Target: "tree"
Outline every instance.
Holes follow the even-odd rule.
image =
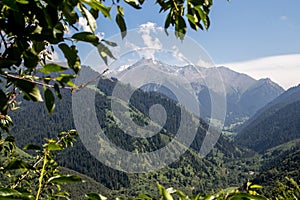
[[[51,113],[54,108],[54,95],[52,90],[54,90],[58,98],[61,98],[60,89],[64,88],[73,90],[77,88],[72,82],[72,80],[80,70],[80,60],[76,46],[77,41],[87,42],[97,47],[100,55],[106,64],[108,58],[114,58],[108,47],[109,46],[116,46],[117,44],[98,38],[94,32],[96,28],[96,19],[101,15],[107,18],[112,18],[111,13],[112,8],[116,9],[115,21],[118,25],[120,29],[122,37],[126,37],[126,24],[124,18],[123,2],[118,1],[107,2],[96,0],[47,0],[43,1],[23,0],[5,0],[0,2],[0,7],[1,11],[0,22],[1,31],[0,32],[1,42],[0,73],[2,85],[0,92],[0,96],[1,127],[5,132],[11,123],[11,119],[7,115],[8,111],[15,109],[16,97],[22,94],[26,100],[35,101],[44,101],[37,84],[44,87],[44,98],[47,109]],[[157,3],[160,7],[160,12],[168,12],[165,22],[166,31],[170,25],[175,27],[177,37],[183,39],[186,32],[186,19],[192,29],[208,29],[210,23],[208,15],[212,4],[212,0],[189,0],[185,1],[179,0],[170,1],[158,0]],[[53,53],[56,48],[63,52],[64,56],[68,63],[68,67],[61,66],[55,63],[51,62]],[[80,16],[86,19],[91,32],[80,32],[78,28],[78,22]],[[123,1],[136,9],[141,9],[144,0],[125,0]],[[67,36],[66,32],[71,29],[75,33],[71,36]],[[73,74],[67,74],[63,73],[69,68],[73,70]],[[107,6],[110,2],[112,6]]]
[[[126,26],[123,7],[127,4],[135,9],[141,9],[145,0],[104,1],[100,0],[1,0],[0,5],[0,86],[0,154],[5,158],[0,160],[0,171],[17,177],[0,189],[1,198],[41,199],[47,195],[55,197],[66,196],[68,194],[54,191],[43,194],[49,185],[56,185],[59,191],[59,183],[81,180],[72,176],[62,176],[57,173],[57,165],[53,159],[52,151],[60,150],[71,145],[77,132],[72,130],[60,133],[56,139],[50,139],[44,144],[43,149],[28,145],[25,149],[35,149],[40,155],[32,162],[26,162],[15,157],[13,153],[15,149],[14,138],[8,134],[13,121],[9,116],[10,112],[18,108],[18,99],[22,96],[25,100],[34,101],[44,101],[50,115],[55,107],[55,98],[61,99],[60,89],[66,89],[72,91],[79,89],[85,85],[77,86],[72,82],[80,70],[81,65],[76,46],[76,42],[80,41],[89,43],[97,47],[100,55],[106,64],[108,59],[113,59],[114,57],[109,48],[118,45],[112,42],[99,38],[95,35],[96,21],[101,15],[112,20],[112,9],[116,9],[114,19],[120,30],[122,38],[126,36]],[[175,34],[177,38],[183,39],[187,29],[186,20],[193,30],[208,29],[210,23],[208,15],[213,2],[209,0],[156,0],[161,12],[167,12],[164,28],[167,30],[171,26],[175,27]],[[61,50],[68,64],[67,68],[52,61],[52,57],[56,50]],[[79,17],[85,18],[92,32],[80,32],[78,26]],[[29,181],[35,184],[36,188],[32,189],[32,185],[28,184],[29,172],[34,179]],[[10,170],[23,169],[23,173],[10,173]],[[72,30],[72,37],[67,34],[68,30]]]

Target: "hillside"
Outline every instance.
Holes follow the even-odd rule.
[[[62,185],[62,189],[64,189],[69,192],[71,196],[69,197],[76,200],[76,199],[80,200],[85,199],[85,194],[92,193],[100,193],[105,196],[108,197],[112,197],[111,194],[111,190],[105,187],[105,186],[91,178],[83,174],[77,172],[73,170],[71,170],[67,168],[61,167],[60,169],[63,175],[64,174],[70,174],[75,175],[80,177],[84,182],[80,183],[77,183]]]
[[[299,97],[300,91],[300,86],[291,89],[284,93],[261,110],[253,117],[247,122],[243,126],[237,135],[235,140],[238,145],[245,146],[258,152],[263,152],[271,148],[290,141],[296,139],[300,138],[300,101]]]
[[[257,175],[254,181],[264,186],[263,191],[266,196],[272,198],[272,193],[275,187],[278,187],[279,182],[284,184],[288,184],[286,178],[293,178],[296,182],[300,181],[299,171],[300,161],[300,138],[283,144],[275,147],[268,150],[262,155],[261,159],[263,160],[261,168],[261,172]]]
[[[136,174],[119,171],[105,165],[95,158],[94,154],[87,149],[94,148],[101,150],[106,149],[99,140],[98,134],[90,135],[89,145],[79,137],[73,148],[68,149],[58,156],[58,161],[61,166],[74,170],[91,178],[81,189],[74,188],[79,191],[90,191],[95,190],[108,196],[115,196],[132,197],[145,191],[153,195],[157,194],[156,181],[168,187],[174,187],[187,192],[187,194],[205,193],[222,188],[232,186],[239,186],[249,179],[264,180],[262,172],[277,166],[276,161],[290,155],[291,152],[287,151],[283,154],[277,154],[272,150],[272,159],[265,159],[268,154],[259,154],[252,150],[247,150],[243,147],[236,146],[232,141],[221,135],[213,149],[206,157],[202,158],[198,155],[207,132],[208,126],[205,122],[178,105],[176,101],[160,93],[141,90],[136,90],[128,85],[121,85],[121,90],[130,93],[134,90],[130,99],[129,106],[122,98],[116,99],[116,104],[121,112],[117,115],[111,111],[112,97],[112,92],[118,81],[114,79],[101,78],[97,86],[89,85],[86,90],[96,91],[94,103],[85,98],[82,99],[78,115],[85,118],[83,128],[90,132],[95,125],[90,119],[89,112],[85,110],[85,106],[89,109],[95,107],[97,121],[106,136],[112,143],[129,152],[153,152],[169,144],[175,137],[181,126],[180,122],[183,116],[187,123],[181,127],[185,131],[191,130],[197,123],[199,126],[190,148],[175,162],[156,171]],[[32,103],[24,101],[22,107],[14,112],[12,116],[15,122],[15,127],[10,132],[18,138],[17,144],[21,147],[28,143],[41,144],[46,137],[54,137],[59,131],[76,128],[74,122],[71,93],[66,90],[63,94],[63,101],[58,101],[55,112],[49,117],[43,103]],[[166,114],[165,123],[155,136],[141,128],[147,126],[155,128],[159,127],[159,117],[157,122],[151,115],[150,108],[158,104],[165,108]],[[124,128],[120,127],[120,123],[125,117],[129,117],[139,126],[131,129],[138,134],[147,136],[147,138],[140,138],[129,135]],[[108,163],[115,158],[126,162],[128,158],[121,154],[116,154],[107,158]],[[135,163],[131,163],[126,167],[147,167],[149,158],[145,157],[140,166]],[[185,147],[186,143],[181,143],[175,139],[176,147]],[[267,176],[269,180],[278,177],[278,172]],[[276,143],[277,139],[269,134],[268,141]],[[284,162],[283,169],[288,170],[289,162]],[[88,68],[91,78],[95,72]],[[77,195],[72,199],[80,199],[81,197]],[[155,160],[159,161],[161,159],[158,155]],[[262,126],[267,127],[264,123]]]
[[[242,129],[254,121],[259,118],[260,119],[266,118],[268,117],[277,111],[283,108],[288,105],[297,101],[300,101],[300,85],[293,87],[284,92],[276,98],[271,101],[263,107],[256,112],[255,115],[248,120],[242,125],[239,127],[237,127],[238,131]]]
[[[121,148],[131,152],[149,152],[154,151],[168,144],[174,137],[179,128],[180,117],[185,116],[187,121],[191,123],[196,122],[200,125],[198,129],[194,140],[190,148],[181,156],[179,160],[164,168],[159,171],[155,171],[143,174],[135,174],[118,171],[104,165],[99,161],[88,151],[79,138],[77,143],[71,148],[59,155],[58,160],[61,165],[86,175],[110,189],[113,193],[128,196],[132,196],[145,190],[152,192],[156,192],[156,187],[154,183],[158,181],[167,186],[172,186],[183,190],[189,193],[208,192],[217,188],[223,188],[224,185],[239,185],[249,178],[249,171],[254,170],[252,166],[246,166],[242,169],[233,167],[241,162],[238,158],[250,156],[251,152],[238,148],[225,138],[221,136],[212,152],[202,160],[198,154],[208,127],[204,121],[198,119],[184,109],[179,107],[176,102],[161,94],[139,90],[134,91],[129,108],[121,99],[118,105],[130,112],[123,114],[128,114],[138,123],[142,125],[149,124],[150,119],[148,111],[151,106],[155,104],[160,104],[167,109],[167,119],[165,124],[158,134],[146,139],[136,138],[124,133],[118,126],[119,119],[112,115],[110,111],[110,95],[117,80],[101,79],[98,85],[99,92],[96,94],[95,103],[97,117],[107,137],[115,144]],[[50,117],[44,108],[44,104],[23,102],[23,106],[12,115],[16,126],[12,129],[11,133],[19,138],[17,144],[21,147],[27,143],[36,144],[41,144],[45,137],[53,137],[58,132],[63,130],[76,128],[73,121],[72,110],[71,93],[63,92],[63,102],[57,102],[56,110]],[[124,85],[124,91],[133,90],[128,85]],[[188,124],[189,127],[181,127],[185,130],[188,130],[195,125]],[[92,135],[92,141],[98,141]],[[88,102],[83,101],[83,105]],[[145,134],[143,131],[139,134]]]

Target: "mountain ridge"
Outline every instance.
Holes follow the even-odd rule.
[[[204,133],[197,135],[189,150],[177,161],[157,172],[152,172],[144,174],[129,174],[114,170],[102,164],[89,153],[80,141],[61,155],[58,156],[59,162],[62,166],[70,167],[74,170],[79,171],[99,182],[103,183],[104,187],[111,194],[115,194],[107,196],[122,196],[126,198],[135,196],[142,191],[146,191],[152,195],[156,190],[156,182],[158,181],[165,186],[172,187],[185,191],[189,194],[195,194],[199,192],[207,192],[221,188],[240,185],[249,179],[255,178],[260,172],[260,158],[256,152],[242,148],[237,146],[225,137],[221,136],[212,151],[203,159],[199,159],[198,153],[203,141]],[[101,79],[97,87],[101,89],[99,93],[97,93],[95,107],[104,108],[97,110],[97,116],[98,120],[107,122],[100,127],[113,132],[106,132],[108,137],[125,149],[129,151],[140,150],[152,151],[166,144],[172,139],[174,134],[178,128],[178,122],[180,118],[176,102],[166,96],[152,92],[147,92],[138,89],[131,100],[131,106],[127,107],[130,111],[124,114],[128,114],[133,118],[136,123],[145,124],[149,121],[149,109],[152,105],[163,102],[171,116],[175,116],[173,120],[168,123],[162,133],[157,137],[149,141],[139,141],[125,136],[118,128],[115,122],[118,120],[110,112],[106,112],[110,106],[109,101],[112,95],[112,91],[117,80],[113,79]],[[15,134],[19,134],[17,138],[25,139],[19,143],[17,140],[18,145],[35,142],[39,144],[46,137],[51,137],[59,131],[74,128],[74,124],[72,120],[72,108],[70,99],[67,94],[63,92],[63,102],[57,102],[56,109],[50,118],[43,103],[30,103],[23,106],[11,117],[15,118],[17,128],[11,131]],[[124,91],[129,92],[131,87],[124,85]],[[207,129],[207,124],[203,121],[203,127]],[[135,144],[142,144],[138,149]],[[31,112],[36,114],[36,116],[30,115]],[[86,103],[83,99],[82,104]]]
[[[259,152],[263,152],[268,149],[287,142],[291,141],[291,140],[300,138],[300,123],[299,125],[300,117],[300,84],[299,86],[291,88],[262,108],[257,113],[238,129],[238,133],[235,139],[238,144],[252,149]],[[272,137],[272,140],[268,139]]]
[[[111,76],[121,77],[131,70],[136,73],[136,77],[141,77],[141,79],[147,74],[161,72],[162,76],[167,76],[174,77],[174,83],[187,84],[191,84],[193,91],[189,91],[195,93],[198,99],[200,109],[204,112],[200,113],[193,113],[209,121],[211,113],[212,101],[223,101],[222,98],[226,97],[227,109],[225,124],[228,127],[233,124],[241,123],[255,114],[257,110],[258,110],[284,92],[284,89],[276,83],[267,78],[257,80],[245,74],[234,71],[224,66],[214,67],[208,68],[191,65],[180,66],[170,65],[164,63],[153,59],[141,59],[135,63],[122,69],[118,73],[116,68],[111,74]],[[159,84],[153,83],[151,87],[145,87],[144,91],[154,91],[159,92],[175,100],[177,100],[173,95]],[[182,79],[188,81],[186,82],[180,80]],[[222,117],[219,118],[222,122]]]

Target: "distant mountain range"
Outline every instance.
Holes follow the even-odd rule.
[[[99,123],[109,140],[121,148],[130,152],[152,152],[169,144],[172,140],[180,127],[181,113],[186,112],[187,122],[199,122],[199,128],[191,146],[178,160],[158,171],[137,174],[121,172],[106,166],[95,158],[87,149],[87,145],[82,143],[80,138],[73,148],[69,148],[58,156],[59,164],[88,176],[84,187],[78,186],[70,190],[82,191],[99,189],[98,193],[102,193],[110,197],[115,196],[132,197],[145,191],[153,195],[156,190],[156,183],[159,182],[164,185],[185,191],[190,194],[201,192],[207,192],[221,188],[240,185],[249,179],[264,180],[282,180],[283,176],[299,177],[299,144],[300,122],[300,86],[291,89],[283,93],[283,89],[268,79],[262,79],[257,81],[246,75],[235,72],[224,67],[219,67],[217,72],[222,75],[227,101],[227,118],[231,117],[232,122],[238,122],[243,117],[248,117],[252,116],[238,134],[234,142],[222,134],[211,152],[205,157],[201,159],[198,154],[203,144],[203,139],[207,134],[208,124],[179,106],[176,102],[176,96],[167,88],[156,85],[147,85],[141,90],[135,90],[130,100],[129,105],[121,99],[117,102],[128,111],[122,113],[131,117],[134,122],[142,126],[151,123],[149,109],[153,105],[159,104],[165,108],[167,113],[166,123],[156,135],[148,138],[136,138],[125,133],[119,126],[120,119],[111,112],[111,106],[112,92],[118,81],[114,79],[100,79],[97,87],[99,91],[96,95],[94,105]],[[17,143],[20,148],[28,143],[35,144],[41,144],[45,138],[54,137],[60,131],[76,128],[72,114],[71,92],[63,90],[63,101],[57,102],[55,111],[49,116],[43,103],[33,103],[24,101],[22,107],[11,114],[16,126],[10,132],[18,138]],[[209,91],[218,94],[218,85],[209,89],[205,85],[202,79],[198,79],[193,66],[187,66],[177,69],[152,60],[142,60],[133,65],[125,67],[121,70],[127,70],[131,67],[142,67],[157,65],[170,73],[179,74],[190,79],[198,93],[202,109],[209,103]],[[213,82],[215,70],[200,68],[201,73],[207,82]],[[126,84],[122,84],[123,91],[128,92],[135,89]],[[90,144],[98,148],[97,143],[98,139],[95,135],[91,140],[95,142]],[[82,68],[89,71],[92,78],[96,73],[89,68]],[[81,199],[84,197],[78,195],[71,199]],[[191,126],[187,125],[182,128],[187,131]],[[86,100],[82,98],[82,105],[87,104]],[[276,98],[268,104],[267,99]],[[149,91],[159,91],[165,95],[158,93]],[[87,117],[87,113],[78,113]],[[278,93],[282,93],[279,97],[275,98]],[[141,130],[140,134],[148,134]],[[255,110],[261,108],[255,115]],[[134,129],[137,133],[141,129]],[[121,155],[114,156],[121,159]],[[87,124],[91,127],[96,124]],[[202,100],[206,98],[207,102]]]
[[[236,138],[236,142],[241,145],[245,146],[259,152],[263,152],[268,149],[277,146],[295,139],[300,138],[300,84],[299,86],[291,88],[275,99],[258,111],[255,115],[242,125]]]
[[[204,119],[209,119],[211,115],[212,97],[215,98],[216,102],[221,101],[223,95],[226,99],[227,107],[225,125],[228,126],[243,122],[250,117],[255,114],[255,112],[261,108],[284,92],[284,89],[277,84],[273,82],[268,78],[264,79],[256,80],[245,74],[236,72],[225,67],[208,68],[189,65],[180,67],[170,65],[151,59],[142,59],[132,65],[121,66],[110,75],[114,77],[117,73],[117,77],[121,76],[132,70],[136,73],[135,75],[140,78],[146,75],[151,75],[153,69],[160,71],[164,76],[179,77],[182,79],[187,80],[191,85],[198,98],[200,110],[200,113],[194,113]],[[162,93],[171,98],[177,100],[175,96],[172,92],[162,85],[153,83],[142,87],[145,91],[156,91]]]
[[[106,136],[112,143],[129,152],[153,152],[170,144],[173,140],[178,141],[175,137],[180,128],[186,133],[198,123],[195,137],[187,151],[174,162],[160,170],[137,174],[121,172],[111,168],[96,159],[87,149],[91,147],[100,151],[105,149],[96,133],[87,136],[93,141],[88,145],[79,138],[73,148],[69,148],[57,157],[60,165],[84,174],[99,182],[109,189],[114,190],[119,194],[123,194],[129,197],[135,196],[147,187],[150,194],[156,192],[156,182],[183,190],[189,193],[206,192],[216,188],[222,188],[224,184],[240,184],[249,177],[248,171],[252,170],[252,166],[247,166],[242,170],[228,167],[233,163],[240,165],[239,159],[245,154],[249,154],[248,150],[240,149],[222,135],[216,139],[216,144],[210,153],[205,158],[201,158],[198,153],[200,152],[207,134],[208,126],[204,121],[183,109],[173,100],[155,92],[146,92],[142,90],[135,90],[129,105],[121,99],[116,100],[126,111],[121,114],[126,115],[139,125],[144,126],[152,123],[149,116],[149,108],[153,105],[159,104],[165,108],[167,113],[166,123],[157,134],[151,137],[143,138],[134,137],[126,133],[120,126],[120,118],[111,112],[112,91],[118,80],[100,79],[97,87],[100,91],[96,93],[94,105],[99,123]],[[22,148],[27,143],[39,145],[43,143],[44,138],[51,138],[61,131],[76,128],[72,114],[71,92],[63,91],[63,100],[57,102],[55,111],[49,116],[43,103],[24,102],[21,108],[11,114],[16,124],[10,132],[18,138],[17,145]],[[126,161],[120,164],[132,167],[147,166],[149,162],[135,163]],[[134,89],[128,85],[122,84],[122,90],[128,92]],[[148,134],[142,128],[132,129],[140,134]],[[112,154],[119,161],[126,159],[119,154]],[[95,124],[89,123],[86,130],[90,130]],[[76,113],[88,118],[87,112]],[[87,99],[82,98],[82,106],[87,104]],[[181,124],[181,117],[185,117],[186,124]],[[187,144],[178,142],[178,146],[184,146]],[[163,157],[158,156],[155,160],[160,161]],[[78,132],[84,137],[84,133]],[[84,90],[91,90],[90,87]],[[108,160],[113,158],[109,156]]]

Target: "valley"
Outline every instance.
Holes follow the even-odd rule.
[[[156,135],[140,138],[131,136],[118,126],[121,120],[111,111],[112,93],[118,80],[111,78],[100,78],[97,85],[91,85],[84,89],[91,90],[97,90],[94,105],[98,122],[106,137],[115,145],[129,152],[153,152],[167,145],[172,141],[176,141],[179,148],[186,148],[186,150],[176,161],[165,167],[145,173],[128,173],[114,169],[102,163],[86,148],[87,144],[78,137],[74,147],[70,148],[58,155],[58,162],[66,172],[75,171],[87,181],[77,185],[67,186],[67,190],[76,191],[71,199],[82,199],[81,193],[94,190],[108,197],[118,196],[127,198],[136,196],[141,193],[148,193],[152,196],[157,196],[156,181],[167,187],[174,187],[192,195],[199,193],[209,193],[226,187],[241,186],[248,180],[253,180],[260,184],[272,185],[277,181],[284,181],[285,175],[299,181],[300,129],[300,97],[300,86],[285,91],[269,79],[256,80],[244,74],[240,74],[224,67],[219,68],[225,87],[227,108],[224,131],[217,139],[216,143],[212,141],[213,149],[202,159],[199,154],[209,128],[208,120],[210,107],[209,96],[210,92],[218,93],[217,88],[208,88],[202,83],[212,81],[214,75],[207,69],[202,69],[206,80],[192,80],[194,89],[198,88],[197,95],[200,105],[200,110],[205,110],[200,116],[179,105],[172,95],[158,85],[153,85],[139,89],[121,83],[122,90],[128,92],[133,91],[129,104],[122,99],[118,99],[118,105],[121,110],[127,110],[123,114],[142,127],[150,125],[157,128],[159,123],[151,121],[150,107],[159,103],[166,109],[166,122]],[[72,93],[68,91],[62,91],[63,101],[57,101],[55,110],[50,117],[43,103],[32,103],[22,100],[22,107],[11,114],[15,124],[11,131],[12,135],[19,139],[15,142],[21,148],[27,144],[41,145],[45,138],[55,137],[58,132],[76,128],[72,114]],[[176,139],[176,134],[180,128],[187,131],[193,128],[195,124],[199,125],[191,144],[182,143]],[[89,139],[90,143],[89,148],[102,148],[97,134],[91,134]],[[147,67],[158,63],[151,60],[143,60],[136,63],[138,67]],[[191,67],[187,66],[178,73],[188,77]],[[181,127],[180,122],[184,116],[189,123]],[[90,67],[86,67],[87,73],[96,74]],[[141,165],[149,166],[147,156]],[[137,129],[140,135],[148,135],[145,131]],[[265,195],[272,195],[268,189]],[[82,104],[88,103],[82,98]],[[86,124],[87,128],[95,124]],[[156,160],[163,159],[158,156]],[[178,151],[175,147],[172,151]],[[113,155],[117,158],[121,155]],[[83,117],[87,113],[82,113]],[[84,183],[84,187],[79,185]]]

